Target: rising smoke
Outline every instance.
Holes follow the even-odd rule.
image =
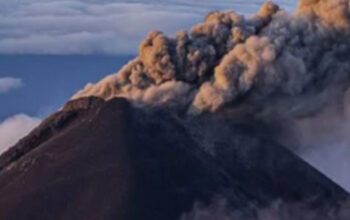
[[[228,109],[242,109],[254,117],[267,121],[279,119],[285,127],[292,126],[293,136],[297,137],[299,147],[295,151],[316,164],[321,160],[309,155],[310,151],[322,144],[322,155],[330,154],[341,142],[346,147],[350,143],[346,137],[349,126],[343,126],[350,120],[346,113],[350,102],[347,97],[350,80],[350,0],[301,0],[297,10],[294,14],[287,13],[271,2],[266,2],[256,14],[248,18],[240,15],[233,11],[214,12],[207,15],[203,22],[193,27],[190,32],[180,31],[175,38],[165,36],[162,32],[152,31],[141,44],[139,48],[139,55],[116,74],[108,76],[97,84],[90,84],[76,94],[73,99],[89,96],[98,96],[108,100],[116,96],[128,98],[137,105],[155,107],[165,107],[181,111],[193,116],[205,112],[216,112]],[[333,170],[323,170],[336,179]],[[341,181],[350,183],[350,177],[341,177],[349,179]],[[327,157],[322,157],[321,162],[327,161]],[[348,161],[348,157],[338,159]],[[349,153],[348,147],[343,148]]]
[[[141,44],[139,48],[139,56],[123,68],[119,73],[107,77],[95,85],[90,84],[84,89],[76,94],[73,98],[94,95],[108,99],[118,96],[129,98],[136,103],[153,106],[173,105],[185,108],[191,113],[196,113],[204,111],[216,111],[226,105],[234,102],[238,99],[253,97],[263,100],[269,97],[277,95],[286,99],[304,95],[317,90],[317,94],[335,85],[341,90],[348,85],[349,79],[348,72],[350,64],[347,60],[349,53],[349,44],[348,40],[349,32],[349,1],[337,0],[327,1],[305,0],[300,2],[298,11],[293,16],[287,13],[271,2],[266,2],[258,12],[248,19],[232,11],[216,12],[208,14],[204,22],[192,27],[189,34],[184,31],[180,31],[175,38],[168,37],[158,31],[152,31]]]

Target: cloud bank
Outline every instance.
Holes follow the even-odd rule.
[[[19,114],[8,118],[1,122],[0,123],[0,154],[7,150],[10,147],[14,145],[18,141],[30,132],[33,128],[37,126],[41,121],[40,119],[23,114]]]
[[[14,89],[16,89],[22,86],[23,85],[22,80],[18,78],[6,77],[0,77],[0,94],[2,93],[6,93]]]
[[[206,1],[202,2],[173,0],[164,2],[144,0],[140,1],[119,1],[106,0],[102,1],[84,0],[35,0],[31,1],[19,0],[15,1],[5,0],[0,2],[0,53],[5,54],[92,54],[96,53],[113,54],[136,54],[137,46],[150,29],[159,29],[168,34],[174,34],[177,29],[186,29],[201,19],[202,15],[211,10],[233,7],[238,6],[249,13],[254,9],[261,0],[253,1],[249,3],[235,2],[224,0],[217,2]]]

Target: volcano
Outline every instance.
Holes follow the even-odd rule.
[[[222,135],[231,134],[233,142],[218,142],[221,138],[210,137],[207,141],[203,139],[203,130],[215,127],[211,120],[212,114],[204,115],[200,118],[189,119],[185,121],[161,109],[144,109],[135,107],[125,99],[117,98],[107,101],[94,97],[90,97],[71,101],[60,111],[48,118],[25,138],[0,157],[0,219],[36,219],[118,219],[122,220],[141,219],[150,220],[179,219],[183,213],[190,212],[196,204],[210,205],[216,198],[225,199],[228,208],[251,216],[259,209],[265,207],[278,200],[288,203],[304,203],[311,209],[319,211],[333,209],[349,198],[348,193],[285,148],[271,141],[261,138],[246,125],[225,122],[225,128],[221,127]],[[210,150],[211,144],[218,145]]]
[[[90,84],[75,94],[61,110],[49,117],[38,127],[0,157],[0,220],[78,219],[99,220],[212,220],[216,219],[243,220],[288,220],[292,219],[323,220],[338,220],[349,219],[349,193],[297,156],[296,150],[308,148],[317,150],[319,144],[329,136],[338,140],[347,135],[349,127],[343,125],[349,122],[350,67],[350,2],[346,0],[301,0],[297,11],[292,15],[284,11],[272,2],[266,2],[255,15],[247,18],[232,11],[214,12],[207,15],[204,22],[194,26],[189,33],[180,30],[175,38],[166,36],[161,31],[152,31],[140,45],[138,57],[131,61],[117,73],[107,76],[98,83]],[[345,144],[350,145],[350,141],[346,139]]]

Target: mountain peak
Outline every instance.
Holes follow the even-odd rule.
[[[50,219],[54,215],[56,219],[153,219],[178,219],[182,214],[190,211],[196,203],[209,204],[217,198],[225,199],[230,210],[235,210],[247,214],[256,212],[260,208],[265,207],[277,200],[281,200],[287,203],[300,202],[323,209],[334,207],[349,198],[348,193],[286,149],[271,142],[260,139],[234,125],[213,124],[204,116],[186,121],[167,111],[134,107],[125,99],[117,98],[106,101],[94,98],[87,98],[79,100],[72,101],[62,110],[52,116],[0,158],[3,169],[0,172],[0,219]],[[213,132],[213,127],[222,129],[203,142],[203,132]],[[232,139],[220,139],[220,133],[225,136],[230,133]],[[207,145],[217,144],[215,149],[208,150]]]

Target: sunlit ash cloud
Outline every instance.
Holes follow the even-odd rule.
[[[140,44],[138,57],[131,61],[116,74],[109,75],[96,84],[89,84],[75,95],[73,99],[92,96],[97,96],[107,100],[116,97],[126,97],[138,106],[153,107],[165,107],[174,111],[185,112],[191,117],[207,112],[229,114],[229,119],[247,120],[248,125],[253,118],[255,126],[269,127],[272,131],[265,134],[266,138],[285,146],[304,158],[340,184],[345,187],[349,186],[348,172],[337,172],[340,162],[349,159],[342,157],[348,148],[339,146],[349,146],[348,127],[340,127],[350,121],[350,117],[346,115],[350,105],[349,73],[350,65],[344,58],[349,56],[350,40],[350,22],[347,1],[310,1],[301,1],[295,14],[290,14],[271,2],[265,3],[257,13],[250,17],[243,17],[233,11],[214,12],[207,15],[204,21],[192,27],[189,32],[179,31],[174,38],[156,30],[150,33]],[[335,147],[323,150],[324,145]],[[304,155],[312,151],[315,156]],[[320,164],[330,169],[323,169]],[[329,158],[330,153],[335,158]],[[347,163],[343,166],[348,168]]]

